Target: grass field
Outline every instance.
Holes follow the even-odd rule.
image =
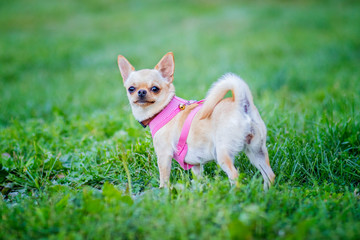
[[[360,239],[360,3],[356,1],[230,1],[96,1],[35,1],[0,1],[0,239]],[[205,166],[205,177],[199,180],[193,179],[191,172],[182,170],[177,163],[173,163],[170,189],[159,189],[159,176],[150,133],[137,123],[131,113],[116,62],[117,54],[125,55],[137,69],[153,67],[168,50],[174,52],[176,65],[175,84],[178,96],[189,99],[202,99],[213,82],[226,72],[234,72],[247,81],[253,93],[256,104],[268,128],[268,146],[272,168],[277,176],[275,185],[265,194],[262,189],[262,177],[242,153],[235,158],[240,175],[238,186],[231,186],[222,170],[214,162]]]

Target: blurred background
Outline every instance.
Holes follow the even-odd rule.
[[[260,99],[255,101],[262,109],[275,94],[285,101],[296,103],[300,99],[286,96],[300,96],[304,93],[314,93],[319,101],[325,101],[328,92],[332,92],[331,98],[359,94],[360,50],[359,1],[210,1],[119,1],[111,0],[101,1],[89,0],[69,1],[14,0],[16,1],[0,1],[0,125],[7,126],[13,122],[34,118],[49,120],[55,115],[72,116],[86,116],[96,111],[114,111],[121,114],[130,112],[116,61],[118,53],[126,56],[136,69],[153,68],[162,56],[169,51],[174,52],[176,65],[175,80],[177,95],[184,98],[199,99],[204,97],[209,86],[224,73],[233,72],[245,79],[254,93]]]
[[[253,239],[360,239],[359,191],[360,178],[360,0],[291,1],[277,0],[268,1],[172,0],[60,0],[56,1],[34,0],[0,0],[0,227],[1,239],[93,239],[163,239]],[[139,125],[132,115],[117,64],[118,53],[124,55],[136,69],[151,68],[170,50],[175,56],[175,85],[178,97],[202,100],[212,83],[227,72],[233,72],[241,76],[248,84],[254,96],[254,101],[268,129],[267,142],[271,165],[277,177],[274,188],[264,195],[262,189],[262,178],[243,153],[235,157],[235,164],[240,174],[239,185],[231,187],[225,174],[215,162],[205,165],[205,178],[198,183],[192,181],[192,172],[182,170],[176,162],[172,164],[171,180],[173,187],[171,191],[157,191],[159,184],[159,173],[150,133]]]

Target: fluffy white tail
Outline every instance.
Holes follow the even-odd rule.
[[[204,119],[210,117],[214,109],[219,102],[223,99],[227,92],[231,91],[233,96],[233,102],[239,103],[239,107],[246,113],[247,113],[253,105],[253,100],[252,95],[248,86],[241,78],[236,75],[231,73],[228,73],[223,76],[216,82],[212,86],[207,95],[204,105],[201,110],[201,119]]]

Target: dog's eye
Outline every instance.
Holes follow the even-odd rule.
[[[152,90],[150,91],[157,92],[160,90],[158,87],[154,86],[150,89]]]
[[[131,93],[135,91],[135,87],[132,86],[128,88],[128,91]]]

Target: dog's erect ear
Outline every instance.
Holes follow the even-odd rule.
[[[135,70],[135,69],[124,56],[120,55],[118,57],[118,64],[121,75],[123,79],[124,84],[125,82],[129,76],[131,72]]]
[[[173,80],[174,76],[174,67],[175,69],[174,57],[172,52],[170,52],[163,56],[163,57],[155,67],[155,69],[159,71],[163,77],[169,81],[171,83]]]

